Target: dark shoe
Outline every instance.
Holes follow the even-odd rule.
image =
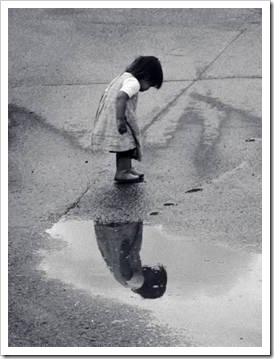
[[[115,175],[114,180],[118,183],[133,183],[138,182],[140,181],[140,177],[128,171],[124,171],[117,174]]]
[[[130,174],[131,172],[132,174],[137,176],[141,179],[145,178],[144,177],[144,173],[140,172],[133,168],[131,168],[130,170]]]

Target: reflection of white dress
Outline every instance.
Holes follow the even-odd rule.
[[[143,280],[141,262],[139,253],[141,248],[143,226],[142,222],[128,223],[121,223],[104,224],[96,222],[94,226],[95,228],[95,232],[99,249],[108,267],[113,274],[116,280],[124,286],[134,287],[134,281],[137,289],[142,285]]]
[[[140,131],[137,123],[136,110],[138,95],[138,93],[128,99],[125,113],[128,124],[131,128],[128,128],[126,133],[122,134],[118,132],[116,120],[116,100],[118,93],[123,85],[124,81],[132,77],[132,74],[125,72],[113,80],[106,89],[100,101],[96,115],[92,137],[92,148],[94,151],[99,150],[112,151],[116,152],[123,151],[128,151],[137,147],[140,152]],[[141,152],[137,159],[141,160]]]

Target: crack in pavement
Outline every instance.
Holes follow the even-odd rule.
[[[104,85],[108,85],[110,81],[91,82],[93,81],[89,82],[85,82],[65,83],[50,83],[31,85],[22,84],[18,85],[10,85],[10,89],[25,88],[46,87],[52,87],[73,86],[83,86]],[[235,75],[235,76],[213,77],[206,77],[194,79],[193,78],[177,79],[167,79],[163,81],[163,83],[184,82],[195,81],[199,80],[200,81],[221,80],[238,79],[262,79],[262,76],[258,75]]]
[[[196,83],[197,80],[193,80],[188,86],[181,91],[180,91],[178,95],[177,95],[164,107],[152,118],[150,122],[145,125],[142,129],[142,133],[145,134],[146,131],[161,117],[169,111],[169,110],[184,93],[195,83]]]
[[[59,214],[59,219],[57,221],[62,217],[69,213],[70,211],[71,210],[77,206],[80,202],[81,200],[88,191],[90,189],[91,185],[91,183],[89,183],[87,187],[73,203],[69,205],[65,211],[60,215]]]
[[[240,75],[242,76],[236,75],[231,75],[233,76],[216,77],[210,76],[212,77],[204,77],[199,80],[200,81],[218,80],[222,80],[239,79],[262,79],[262,76],[260,75]]]
[[[201,78],[204,73],[208,70],[210,66],[214,64],[227,49],[244,33],[245,33],[247,29],[243,29],[228,43],[214,59],[207,65],[199,75],[197,79],[198,81]]]
[[[145,125],[142,129],[143,134],[161,117],[165,114],[167,113],[167,112],[183,94],[197,82],[201,80],[205,80],[202,77],[206,72],[209,68],[209,67],[213,65],[224,52],[244,33],[245,33],[247,29],[243,29],[222,49],[220,52],[208,65],[206,65],[204,69],[200,72],[198,77],[192,80],[192,82],[185,88],[175,97],[163,108],[152,118],[150,122]]]
[[[232,76],[214,77],[212,76],[208,77],[204,77],[198,80],[200,81],[220,80],[241,79],[262,79],[262,76],[260,75],[230,75]],[[164,80],[164,83],[179,82],[185,82],[194,81],[198,79],[196,79],[190,78],[192,79],[176,79]]]

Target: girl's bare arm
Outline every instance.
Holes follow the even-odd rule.
[[[120,134],[127,132],[126,121],[125,115],[127,100],[128,102],[129,97],[125,92],[121,91],[120,91],[117,96],[116,101],[116,118],[118,130]]]

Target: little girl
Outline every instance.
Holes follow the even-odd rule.
[[[95,120],[94,128],[92,136],[92,146],[94,150],[106,150],[110,152],[116,153],[116,172],[114,180],[119,183],[128,183],[137,182],[143,180],[144,175],[132,168],[132,159],[141,161],[142,155],[140,140],[140,131],[137,123],[136,112],[137,99],[139,91],[143,92],[148,90],[151,87],[160,88],[163,81],[163,74],[160,62],[155,56],[138,56],[126,69],[126,71],[114,79],[107,87],[100,101]]]
[[[150,266],[146,265],[142,265],[140,255],[143,231],[143,222],[107,223],[96,221],[94,226],[98,247],[109,269],[120,284],[138,294],[144,298],[151,299],[155,299],[163,296],[166,290],[167,282],[167,273],[165,267],[161,264]]]

